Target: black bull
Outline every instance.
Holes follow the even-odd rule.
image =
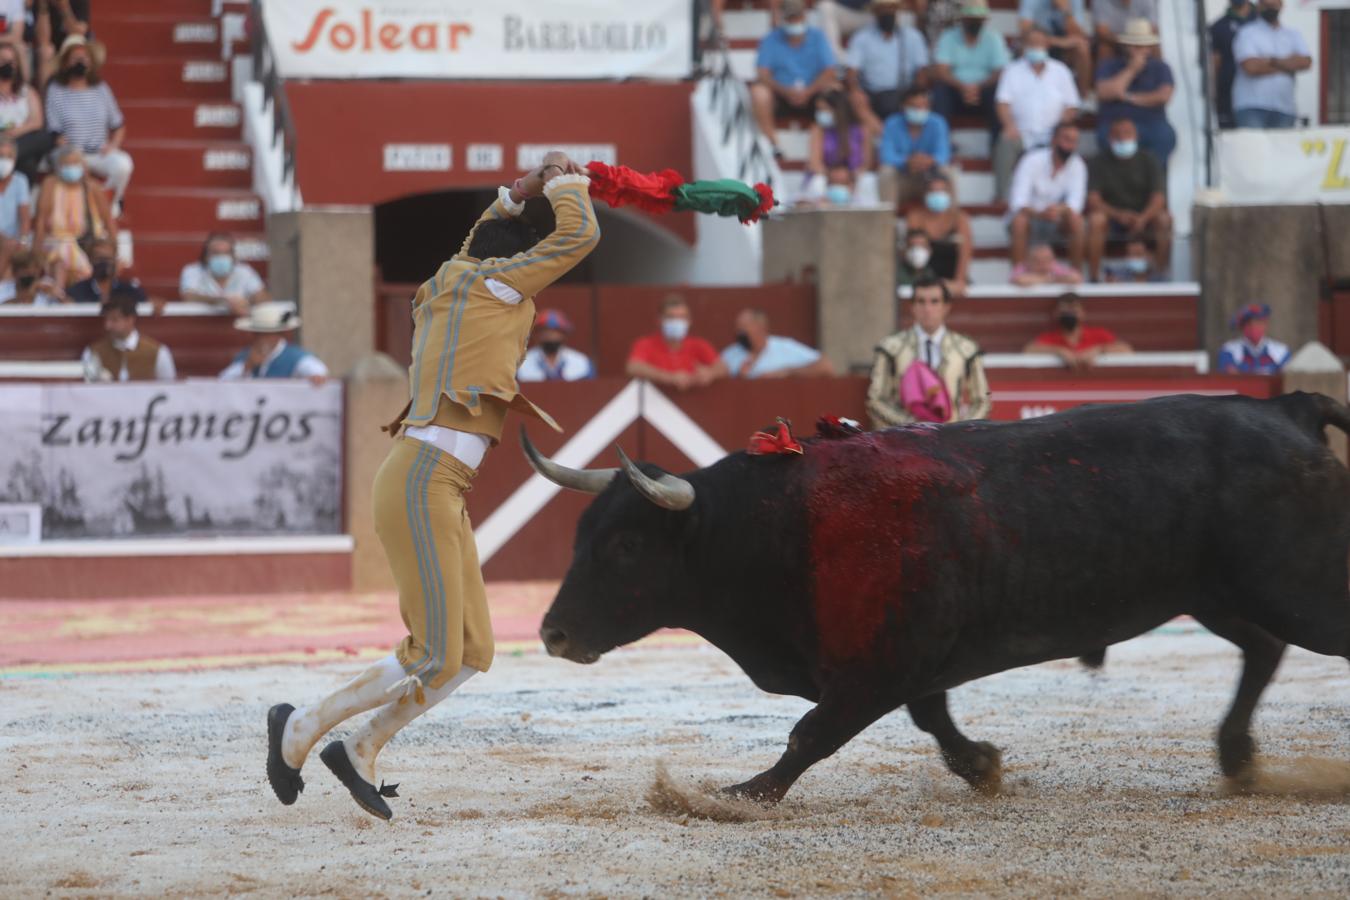
[[[759,799],[778,800],[808,767],[833,753],[879,717],[905,704],[917,726],[935,737],[949,768],[978,788],[998,786],[1000,751],[961,735],[947,712],[946,691],[964,682],[1020,666],[1088,654],[1187,613],[1244,651],[1244,667],[1236,698],[1217,735],[1221,769],[1230,777],[1250,775],[1254,746],[1248,732],[1252,712],[1288,644],[1350,659],[1350,475],[1325,445],[1326,424],[1350,432],[1350,410],[1319,394],[1295,394],[1271,400],[1177,396],[1135,404],[1088,407],[1023,422],[908,427],[850,437],[806,440],[804,456],[731,456],[680,478],[624,460],[624,469],[586,472],[562,468],[525,447],[538,471],[565,486],[598,494],[578,523],[573,561],[540,631],[549,653],[583,663],[663,627],[689,628],[723,650],[766,692],[798,695],[817,704],[795,725],[783,756],[772,767],[730,791]]]

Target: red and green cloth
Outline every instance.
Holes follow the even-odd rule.
[[[762,183],[750,186],[733,179],[687,181],[675,170],[667,169],[651,173],[641,173],[625,166],[612,166],[593,160],[586,167],[590,177],[590,193],[593,199],[599,199],[613,207],[632,205],[651,213],[661,213],[687,211],[737,217],[743,224],[751,224],[767,214],[776,203],[770,187]]]

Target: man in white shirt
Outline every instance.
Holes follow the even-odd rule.
[[[1009,199],[1010,228],[1012,239],[1011,259],[1014,266],[1024,263],[1029,243],[1067,243],[1069,264],[1078,270],[1082,265],[1086,234],[1084,213],[1088,184],[1088,168],[1078,152],[1079,130],[1074,124],[1062,123],[1055,127],[1050,146],[1030,151],[1023,155],[1013,175]]]
[[[1309,48],[1299,31],[1278,24],[1283,0],[1260,0],[1258,12],[1261,19],[1242,26],[1233,42],[1233,54],[1237,67],[1232,92],[1234,119],[1238,128],[1292,128],[1296,125],[1295,74],[1310,69],[1312,63]]]
[[[1046,32],[1033,27],[1027,33],[1022,57],[1004,69],[995,94],[996,108],[1002,127],[994,152],[995,194],[1000,200],[1008,197],[1009,177],[1022,151],[1046,146],[1056,125],[1062,122],[1072,122],[1076,118],[1081,101],[1072,73],[1066,65],[1049,57],[1049,41]]]
[[[180,278],[180,295],[183,300],[225,305],[237,316],[247,315],[250,306],[270,300],[264,282],[254,269],[236,258],[235,241],[231,235],[224,233],[212,233],[205,241],[199,261],[184,266]]]
[[[119,287],[101,307],[106,335],[87,347],[82,356],[85,382],[169,381],[176,380],[176,370],[170,351],[160,343],[139,333],[138,329],[137,294]]]
[[[322,383],[328,376],[327,366],[316,356],[298,345],[287,342],[284,336],[295,331],[301,324],[292,302],[271,301],[254,306],[247,316],[236,320],[234,328],[257,335],[251,346],[240,351],[228,367],[219,376],[221,380],[236,380],[248,378],[307,378],[316,384]]]
[[[571,322],[559,309],[544,309],[537,314],[534,322],[535,342],[526,354],[517,373],[517,380],[521,382],[568,381],[591,379],[595,377],[595,369],[590,359],[584,353],[567,346],[566,342],[574,330]]]

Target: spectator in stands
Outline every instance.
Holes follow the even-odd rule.
[[[1125,241],[1125,256],[1121,259],[1104,261],[1102,267],[1105,281],[1111,283],[1147,283],[1159,280],[1153,270],[1153,261],[1146,241],[1141,238],[1136,238]]]
[[[950,165],[952,150],[948,123],[941,115],[930,111],[928,93],[916,85],[905,92],[901,112],[890,116],[886,119],[881,141],[880,193],[883,200],[889,204],[907,204],[923,195],[928,179],[941,173],[951,182]]]
[[[939,279],[923,279],[914,284],[909,305],[914,325],[883,339],[877,346],[866,403],[874,429],[925,421],[953,421],[986,418],[991,408],[990,392],[977,344],[967,337],[948,330],[944,324],[951,310],[952,296]]]
[[[138,332],[137,294],[120,288],[101,306],[105,335],[85,349],[82,358],[85,382],[171,381],[176,379],[176,370],[169,348]]]
[[[680,294],[670,294],[662,303],[660,317],[660,333],[639,338],[631,348],[626,368],[626,374],[682,390],[709,385],[725,372],[716,350],[706,340],[688,335],[692,317],[688,302]]]
[[[1091,43],[1085,29],[1084,6],[1083,0],[1019,0],[1018,10],[1020,34],[1025,45],[1027,37],[1034,28],[1046,33],[1051,55],[1068,65],[1074,74],[1078,91],[1082,94],[1091,89]]]
[[[1020,287],[1028,287],[1050,285],[1078,285],[1083,279],[1078,269],[1064,264],[1056,259],[1053,248],[1047,243],[1038,243],[1031,247],[1025,263],[1016,265],[1012,271],[1011,278],[1012,283]]]
[[[198,261],[186,265],[181,272],[179,290],[181,298],[186,300],[227,306],[236,315],[247,315],[250,308],[271,298],[262,279],[251,266],[238,260],[234,236],[223,232],[209,234],[203,245]]]
[[[234,325],[236,329],[257,335],[252,344],[239,352],[231,363],[219,376],[221,380],[237,380],[251,378],[307,378],[316,385],[325,381],[328,375],[328,368],[317,356],[286,339],[285,335],[293,333],[301,323],[293,303],[272,300],[249,308],[248,316],[237,319]]]
[[[799,376],[826,376],[834,374],[830,362],[819,351],[789,337],[773,335],[769,333],[769,318],[765,311],[758,309],[745,309],[738,316],[736,322],[737,333],[735,342],[721,352],[721,361],[730,377],[753,378],[773,378]]]
[[[1057,125],[1076,121],[1080,99],[1071,71],[1062,62],[1049,58],[1048,35],[1034,27],[1026,36],[1022,58],[1006,66],[1000,78],[996,92],[997,110],[1001,129],[994,151],[995,190],[998,200],[1006,200],[1013,168],[1024,151],[1047,147]]]
[[[932,250],[931,242],[927,233],[921,229],[916,228],[907,231],[900,246],[900,257],[897,263],[897,287],[910,286],[919,281],[938,277],[931,266]]]
[[[767,34],[760,43],[757,59],[758,80],[750,86],[752,105],[756,119],[762,131],[774,146],[776,155],[782,155],[777,148],[775,119],[777,115],[811,115],[814,110],[814,98],[819,94],[836,88],[835,58],[823,33],[805,23],[805,5],[803,0],[781,0],[784,24]]]
[[[1235,127],[1232,93],[1236,70],[1234,55],[1234,43],[1238,31],[1256,18],[1255,4],[1249,0],[1231,0],[1230,5],[1223,16],[1210,25],[1211,71],[1214,87],[1217,120],[1220,128],[1229,129]]]
[[[1162,170],[1155,159],[1138,145],[1134,123],[1128,118],[1115,120],[1110,130],[1108,147],[1089,164],[1088,223],[1088,239],[1089,275],[1095,281],[1099,279],[1107,239],[1147,238],[1154,243],[1154,270],[1160,275],[1168,270],[1172,232],[1172,219],[1166,207]]]
[[[1076,125],[1061,123],[1055,127],[1050,147],[1025,152],[1014,173],[1009,198],[1010,228],[1012,239],[1011,260],[1015,266],[1023,262],[1029,242],[1067,242],[1069,263],[1077,270],[1082,266],[1086,227],[1083,215],[1088,187],[1088,166],[1078,154],[1079,132]]]
[[[67,37],[71,35],[87,37],[89,30],[91,0],[35,0],[32,4],[33,20],[33,41],[37,70],[32,81],[41,88],[46,86],[53,72],[57,47],[63,46]]]
[[[29,184],[23,173],[15,171],[16,154],[15,145],[8,135],[0,134],[0,277],[8,272],[12,256],[31,241],[32,223]]]
[[[1091,368],[1103,354],[1129,353],[1133,349],[1108,329],[1086,325],[1084,308],[1077,294],[1067,292],[1055,301],[1053,312],[1055,327],[1036,337],[1023,350],[1027,353],[1044,353],[1056,355],[1070,368],[1080,370]]]
[[[929,59],[927,46],[920,31],[898,21],[899,0],[874,0],[869,6],[874,16],[873,21],[855,34],[849,44],[845,60],[848,86],[854,107],[860,117],[879,133],[884,120],[899,111],[906,91],[913,86],[923,87]]]
[[[1221,348],[1218,360],[1219,374],[1274,374],[1279,372],[1289,360],[1291,354],[1288,346],[1268,337],[1267,328],[1272,309],[1266,304],[1250,304],[1237,313],[1232,323],[1241,333],[1242,337],[1226,342]]]
[[[526,354],[517,374],[517,380],[523,382],[560,381],[571,381],[593,379],[596,373],[591,360],[583,353],[566,345],[574,329],[568,317],[558,309],[543,309],[537,314],[534,325],[535,343]]]
[[[61,135],[67,144],[85,151],[89,171],[104,180],[114,193],[113,210],[120,217],[121,204],[134,167],[131,157],[121,147],[126,131],[123,117],[112,90],[99,76],[103,54],[99,45],[87,43],[81,35],[71,35],[65,39],[58,57],[58,69],[47,88],[46,111],[48,129]]]
[[[122,267],[117,255],[116,243],[106,238],[101,238],[93,242],[90,248],[91,276],[87,279],[74,283],[66,292],[71,302],[105,303],[115,294],[129,294],[135,296],[138,303],[150,302],[137,279],[123,280],[118,276]]]
[[[1116,49],[1117,39],[1128,30],[1128,23],[1135,19],[1143,19],[1148,23],[1152,31],[1156,34],[1159,22],[1157,0],[1092,0],[1092,12],[1095,25],[1095,35],[1102,44],[1105,51],[1102,56],[1111,55]]]
[[[873,21],[869,13],[873,13],[878,5],[876,0],[817,0],[814,7],[818,15],[821,28],[827,38],[836,58],[843,58],[846,42],[851,48],[851,41],[861,29],[865,29]],[[771,6],[777,6],[780,0],[770,0]]]
[[[1010,61],[1004,37],[994,29],[987,26],[989,11],[985,0],[972,0],[961,7],[960,26],[947,29],[939,39],[935,49],[933,108],[950,122],[956,114],[975,114],[986,123],[996,138],[999,125],[994,108],[994,95],[1003,67]]]
[[[1176,133],[1166,118],[1164,108],[1174,91],[1173,75],[1169,66],[1153,52],[1160,40],[1145,19],[1132,19],[1118,39],[1125,55],[1103,60],[1096,72],[1096,86],[1100,105],[1098,115],[1098,145],[1104,147],[1111,124],[1121,119],[1130,119],[1135,124],[1139,142],[1165,169],[1176,144]]]
[[[1240,29],[1233,45],[1233,55],[1238,67],[1233,85],[1234,120],[1238,128],[1293,128],[1298,120],[1294,90],[1295,74],[1310,69],[1312,62],[1308,46],[1300,33],[1279,23],[1283,0],[1259,0],[1258,8],[1260,20]]]
[[[98,238],[117,239],[117,229],[105,195],[88,175],[83,154],[77,146],[67,144],[57,148],[54,155],[54,172],[44,179],[38,205],[38,211],[34,234],[34,245],[46,255],[48,270],[56,284],[63,290],[70,283],[88,278],[92,274],[91,264],[83,248]]]
[[[858,120],[854,108],[842,91],[831,91],[817,97],[814,120],[809,131],[809,149],[807,165],[807,182],[803,197],[812,203],[825,199],[835,205],[845,205],[853,199],[853,189],[862,174],[875,170],[874,132]]]
[[[35,182],[38,166],[55,146],[55,136],[45,127],[42,101],[38,91],[27,84],[24,78],[20,53],[11,44],[0,44],[0,133],[15,144],[17,161],[16,166],[31,186]]]
[[[956,295],[963,295],[969,282],[970,263],[973,253],[973,238],[970,218],[955,201],[950,180],[939,172],[928,179],[924,194],[924,205],[910,210],[906,220],[906,231],[921,230],[928,235],[931,248],[930,267],[944,282],[948,291]]]
[[[33,251],[21,249],[11,257],[12,277],[0,282],[0,303],[13,303],[18,305],[53,306],[66,302],[63,294],[51,280],[43,276],[43,266],[39,255]]]

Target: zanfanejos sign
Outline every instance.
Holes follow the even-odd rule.
[[[693,0],[555,0],[546,4],[531,0],[493,0],[484,3],[461,0],[264,0],[263,14],[267,35],[283,77],[340,78],[498,78],[600,79],[636,77],[681,78],[691,73],[693,51]]]

